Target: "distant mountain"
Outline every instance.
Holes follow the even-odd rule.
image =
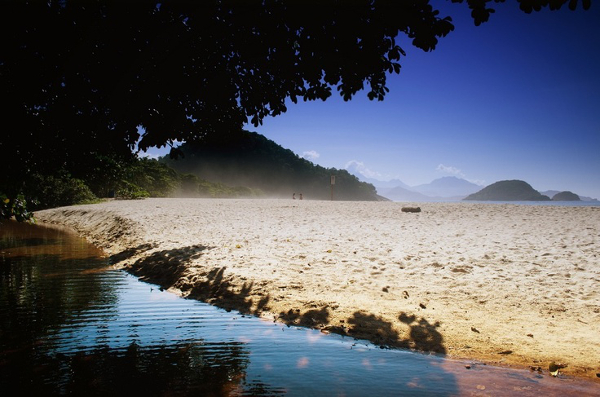
[[[435,201],[433,198],[411,190],[405,188],[399,186],[389,189],[377,189],[380,194],[393,201],[411,201],[424,202]]]
[[[379,194],[395,201],[437,201],[460,200],[466,196],[481,189],[481,186],[456,177],[443,177],[435,180],[430,183],[412,187],[397,179],[386,181],[382,181],[375,179],[366,177],[355,170],[353,171],[350,167],[349,172],[353,172],[358,178],[375,186]]]
[[[564,191],[558,193],[552,197],[553,202],[554,201],[581,201],[580,197],[576,194],[573,193],[569,191]]]
[[[540,191],[540,193],[547,196],[551,198],[557,194],[561,192],[562,191],[556,190],[548,190],[546,191]]]
[[[183,144],[179,148],[184,154],[184,159],[172,160],[167,155],[160,160],[179,172],[192,174],[202,179],[230,186],[243,186],[261,190],[266,196],[291,198],[294,192],[298,198],[301,193],[305,199],[330,199],[332,190],[330,177],[335,174],[335,184],[333,188],[333,195],[335,200],[354,200],[375,201],[385,199],[377,195],[374,185],[360,181],[345,170],[322,167],[300,157],[256,132],[240,131],[221,134],[213,134],[197,142]]]
[[[477,192],[466,197],[464,200],[497,201],[547,201],[551,199],[547,196],[543,195],[534,189],[526,182],[519,180],[507,180],[503,181],[500,181],[488,186]]]
[[[600,202],[598,199],[590,197],[584,196],[579,196],[581,200],[581,201],[592,202]]]
[[[385,189],[394,188],[400,186],[407,189],[410,189],[410,186],[406,185],[405,183],[398,179],[388,180],[390,181],[384,181],[373,178],[365,177],[360,171],[360,169],[355,162],[354,164],[347,166],[346,170],[351,174],[355,176],[360,180],[373,185],[378,189]]]
[[[372,184],[379,189],[389,189],[399,187],[406,189],[411,189],[411,187],[400,180],[399,179],[395,179],[387,181],[382,181],[371,178],[359,177],[359,179]]]
[[[483,187],[460,178],[449,176],[437,179],[428,184],[424,184],[412,187],[411,189],[427,196],[434,197],[465,197],[480,190]]]

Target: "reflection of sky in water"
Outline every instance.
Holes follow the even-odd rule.
[[[327,335],[318,331],[284,325],[218,309],[198,301],[182,299],[155,286],[142,282],[124,272],[108,269],[105,261],[89,260],[84,248],[77,257],[63,254],[74,250],[67,248],[61,250],[60,260],[53,260],[45,250],[39,263],[12,266],[10,260],[3,265],[13,273],[3,271],[2,285],[15,289],[13,278],[21,275],[27,293],[12,291],[25,302],[15,310],[5,302],[0,302],[0,316],[5,311],[34,331],[35,343],[35,356],[40,358],[49,381],[77,387],[73,374],[91,373],[90,380],[104,379],[121,387],[131,383],[131,376],[146,385],[150,394],[170,390],[174,381],[184,392],[212,382],[213,388],[228,387],[226,395],[335,395],[352,396],[375,395],[467,395],[484,392],[496,395],[509,395],[516,390],[521,395],[594,395],[590,383],[581,388],[570,380],[551,379],[527,372],[495,368],[472,363],[467,371],[464,363],[405,351],[380,349],[368,343],[337,335]],[[0,347],[22,342],[24,351],[12,346],[0,354],[9,354],[4,369],[13,372],[0,374],[0,379],[18,378],[26,385],[41,377],[38,372],[28,374],[34,367],[24,353],[32,343],[25,332],[23,342],[7,338],[15,333],[0,334]],[[19,244],[11,244],[11,253],[22,252]],[[22,315],[24,309],[35,311]],[[56,361],[47,361],[44,354]],[[34,312],[42,306],[44,312]],[[47,315],[53,309],[57,315]]]
[[[248,379],[259,378],[270,384],[285,385],[289,392],[305,392],[347,395],[399,395],[410,395],[412,391],[417,395],[423,395],[424,391],[443,394],[457,392],[453,374],[447,372],[440,367],[441,358],[394,350],[382,350],[372,345],[335,335],[323,335],[318,331],[277,326],[283,331],[270,336],[268,340],[256,341],[260,348],[250,348],[250,364],[246,370]]]
[[[68,336],[60,345],[56,346],[59,351],[80,350],[90,349],[98,345],[106,345],[113,349],[126,349],[134,340],[139,347],[161,345],[167,343],[189,342],[197,340],[210,341],[223,341],[222,335],[235,324],[231,314],[194,301],[182,299],[173,294],[160,290],[156,287],[139,281],[133,276],[117,271],[107,271],[102,277],[114,287],[115,295],[112,302],[103,302],[77,314],[67,323],[60,326],[55,332],[63,337]]]
[[[248,386],[257,383],[285,389],[288,395],[320,394],[325,390],[346,395],[367,395],[377,389],[377,394],[393,394],[399,390],[405,391],[430,389],[434,381],[437,392],[456,390],[453,375],[444,371],[439,365],[440,358],[391,350],[383,350],[366,343],[335,335],[326,335],[318,331],[293,327],[241,315],[236,312],[227,312],[199,302],[180,298],[155,286],[138,281],[135,277],[119,271],[108,271],[103,274],[103,282],[110,282],[114,288],[114,301],[101,303],[74,315],[69,321],[52,332],[53,352],[66,354],[78,351],[91,351],[103,346],[125,351],[134,341],[141,349],[159,349],[163,346],[196,343],[215,356],[227,355],[231,345],[241,345],[248,352],[245,382]]]

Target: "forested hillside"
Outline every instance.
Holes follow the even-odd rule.
[[[292,193],[302,194],[305,199],[331,199],[331,176],[335,175],[334,200],[380,200],[373,185],[360,181],[345,170],[321,167],[300,157],[263,136],[254,132],[242,131],[228,134],[216,134],[195,143],[187,143],[178,148],[184,153],[184,158],[175,160],[165,157],[160,160],[181,173],[193,174],[199,178],[229,186],[244,186],[254,189],[259,189],[269,197],[292,197]]]

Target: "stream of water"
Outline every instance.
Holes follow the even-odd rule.
[[[72,233],[57,229],[5,221],[0,226],[0,390],[3,396],[57,395],[226,396],[393,396],[516,395],[531,396],[600,395],[600,384],[589,381],[564,378],[553,378],[534,372],[493,367],[477,363],[456,361],[437,356],[398,350],[381,349],[366,342],[307,329],[292,327],[222,310],[200,302],[181,298],[111,267],[100,251]]]

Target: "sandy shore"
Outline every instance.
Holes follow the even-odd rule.
[[[109,254],[115,265],[183,295],[272,319],[368,339],[378,344],[440,353],[452,357],[473,359],[495,364],[539,367],[547,374],[550,362],[566,365],[562,373],[593,378],[600,372],[600,207],[527,206],[461,203],[422,203],[422,213],[402,213],[403,204],[388,202],[344,202],[276,200],[150,199],[141,201],[113,201],[95,205],[58,208],[35,213],[40,223],[62,224],[72,228]]]

